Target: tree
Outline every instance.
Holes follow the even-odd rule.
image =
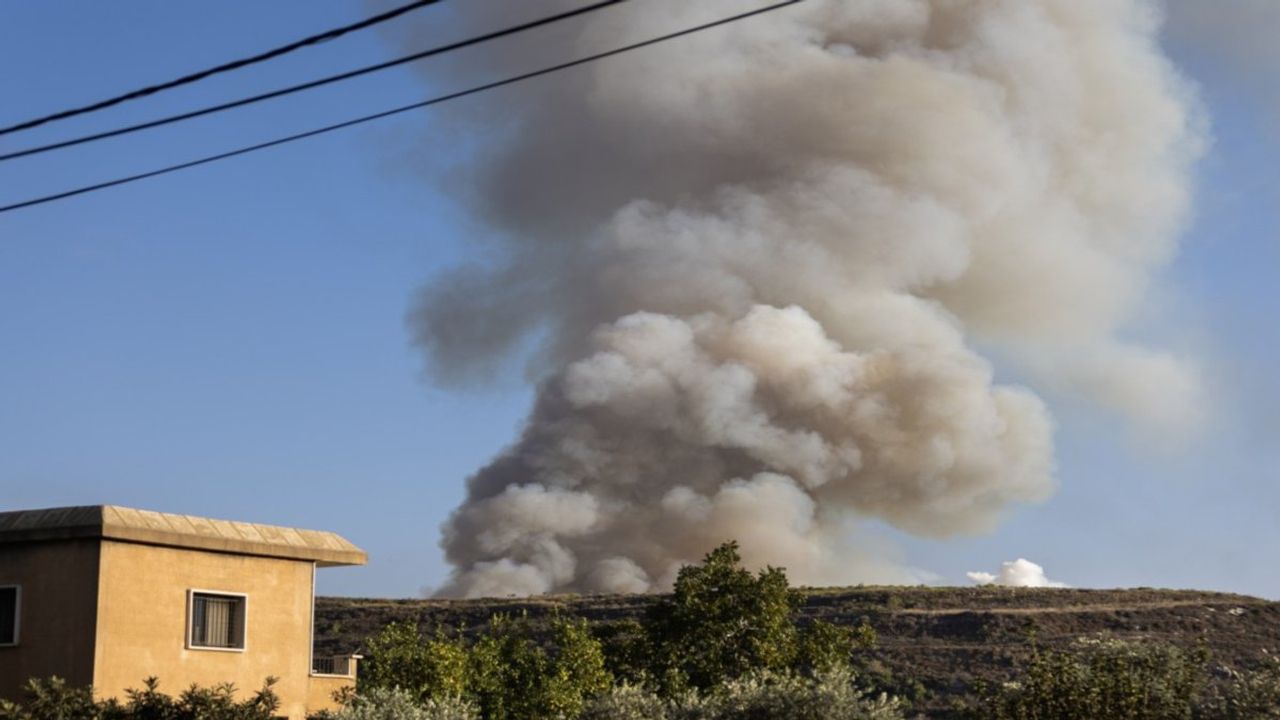
[[[423,639],[417,623],[397,623],[393,622],[367,641],[369,660],[361,669],[360,686],[372,688],[401,688],[420,700],[454,698],[461,697],[466,690],[468,670],[468,651],[462,641],[449,638],[440,633],[429,639]]]
[[[849,668],[852,653],[857,649],[867,650],[875,647],[878,638],[874,629],[864,622],[855,628],[837,625],[819,620],[813,622],[803,629],[799,636],[795,664],[797,668],[812,673],[831,672]]]
[[[728,542],[711,551],[700,565],[686,566],[679,572],[672,595],[657,602],[649,613],[647,627],[654,680],[670,692],[688,685],[702,690],[759,670],[780,670],[791,666],[798,654],[797,633],[793,617],[803,598],[790,587],[783,569],[768,567],[754,575],[742,567],[737,542]]]
[[[472,707],[487,720],[525,720],[577,716],[588,699],[611,687],[612,677],[605,667],[604,651],[584,620],[556,619],[552,624],[550,641],[546,647],[535,639],[527,618],[495,615],[471,644],[437,634],[433,639],[425,639],[414,624],[391,624],[367,642],[370,660],[360,680],[361,694],[398,689],[409,694],[419,705],[446,708],[458,706]],[[399,702],[395,696],[382,693],[380,702]]]

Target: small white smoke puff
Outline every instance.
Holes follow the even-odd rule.
[[[541,386],[535,408],[519,441],[469,480],[469,494],[444,529],[443,548],[456,571],[443,593],[468,596],[577,590],[650,591],[668,588],[677,569],[726,539],[738,539],[748,563],[784,565],[800,583],[912,581],[912,574],[848,538],[859,518],[878,518],[910,533],[938,537],[989,530],[1012,505],[1044,499],[1054,487],[1051,419],[1031,391],[998,383],[974,345],[997,347],[1033,380],[1097,398],[1136,418],[1182,425],[1195,417],[1197,380],[1180,358],[1122,341],[1119,330],[1135,311],[1151,274],[1169,259],[1188,209],[1190,167],[1201,147],[1181,81],[1158,50],[1158,8],[1146,0],[813,0],[795,7],[647,52],[589,66],[457,112],[457,127],[493,129],[481,160],[469,168],[476,208],[500,234],[492,265],[448,273],[427,289],[413,323],[439,382],[472,381],[532,337],[543,341],[532,369]],[[575,42],[585,52],[742,10],[741,0],[655,1],[592,17]],[[492,23],[509,5],[478,3],[471,12]],[[546,49],[516,44],[499,65]]]
[[[998,575],[984,572],[968,572],[967,577],[972,581],[981,585],[994,585],[1008,587],[1061,588],[1069,587],[1068,585],[1048,579],[1043,568],[1039,565],[1025,559],[1019,559],[1011,562],[1004,562]]]

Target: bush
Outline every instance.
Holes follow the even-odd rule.
[[[472,644],[440,636],[424,641],[415,625],[390,625],[368,642],[370,658],[369,669],[360,679],[361,693],[399,688],[421,705],[464,700],[487,720],[531,720],[535,718],[573,717],[580,713],[587,700],[612,685],[601,644],[591,633],[585,621],[554,620],[549,650],[534,639],[527,619],[496,616]]]
[[[268,678],[261,689],[245,701],[236,701],[234,684],[222,684],[205,688],[192,685],[176,699],[159,692],[159,681],[155,677],[145,679],[143,690],[131,689],[126,692],[127,702],[122,704],[115,700],[94,701],[91,687],[69,687],[64,680],[55,677],[47,679],[31,679],[26,686],[27,701],[23,704],[0,700],[0,720],[271,720],[280,703],[273,689],[276,679]]]
[[[760,720],[785,718],[789,720],[897,720],[902,718],[900,703],[886,696],[869,697],[856,687],[853,676],[846,671],[833,671],[810,677],[793,674],[774,676],[758,676],[732,682],[710,697],[708,718],[719,720]]]
[[[1225,668],[1229,683],[1226,687],[1217,689],[1206,705],[1201,717],[1216,720],[1280,720],[1280,658],[1268,657],[1262,668],[1255,671],[1242,673]]]
[[[587,708],[581,720],[902,720],[902,711],[899,702],[884,696],[871,697],[858,689],[851,674],[845,670],[810,676],[792,673],[772,674],[757,674],[731,681],[702,694],[689,694],[665,700],[652,692],[630,686],[623,686],[599,698]]]
[[[474,708],[467,702],[458,698],[420,701],[409,691],[398,688],[375,688],[352,698],[344,708],[332,716],[336,720],[479,720]]]
[[[28,699],[22,704],[0,699],[0,720],[95,720],[104,717],[105,706],[94,701],[91,688],[69,687],[63,678],[54,677],[46,679],[30,679],[23,688]]]
[[[672,716],[671,702],[660,697],[650,689],[630,684],[625,684],[614,687],[588,703],[579,720],[669,720]]]
[[[1020,679],[985,693],[979,708],[970,710],[970,717],[995,720],[1188,720],[1195,717],[1207,656],[1199,651],[1190,653],[1171,646],[1141,644],[1104,639],[1080,641],[1074,652],[1043,652],[1035,649],[1032,661]]]

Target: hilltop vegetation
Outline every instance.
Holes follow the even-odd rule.
[[[779,570],[752,577],[745,594],[767,589],[771,608],[724,655],[712,637],[724,637],[723,608],[688,604],[688,597],[586,596],[474,601],[321,599],[317,603],[317,646],[324,654],[365,650],[376,680],[379,646],[370,640],[392,622],[463,649],[491,641],[494,615],[512,619],[528,646],[545,651],[544,667],[552,669],[565,623],[579,617],[601,647],[602,661],[616,688],[602,696],[611,702],[628,692],[631,703],[666,702],[664,711],[651,717],[694,717],[670,702],[682,692],[701,692],[708,701],[753,692],[760,697],[829,698],[844,686],[868,704],[883,694],[901,699],[907,716],[1020,718],[1065,717],[1064,704],[1083,709],[1078,717],[1182,717],[1169,708],[1197,709],[1197,718],[1280,717],[1271,707],[1280,697],[1280,669],[1273,659],[1280,648],[1280,604],[1228,594],[1143,589],[1106,591],[981,588],[867,588],[790,590]],[[704,599],[722,595],[726,577],[744,578],[734,558],[712,556],[704,567],[734,568]],[[835,648],[847,663],[815,662],[815,648]],[[1125,714],[1098,716],[1096,703],[1133,705]],[[664,646],[654,642],[655,632],[675,639]],[[849,672],[848,681],[834,681],[832,673]]]

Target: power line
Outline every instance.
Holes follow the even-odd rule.
[[[269,92],[154,120],[0,155],[0,162],[33,155],[141,131],[265,101],[383,70],[407,63],[523,32],[602,9],[629,0],[600,0],[594,3],[554,15],[387,61]]]
[[[97,111],[126,102],[199,81],[214,75],[228,72],[275,58],[309,46],[333,40],[346,34],[386,22],[414,10],[437,3],[442,0],[418,0],[346,26],[336,28],[251,56],[235,60],[162,83],[145,87],[87,105],[66,110],[1,128],[0,135],[4,135],[72,117]]]
[[[121,178],[0,207],[0,214],[47,203],[175,172],[324,134],[501,87],[643,48],[798,4],[805,0],[786,0],[775,4],[596,54],[529,72],[370,115],[222,153],[148,172]]]

